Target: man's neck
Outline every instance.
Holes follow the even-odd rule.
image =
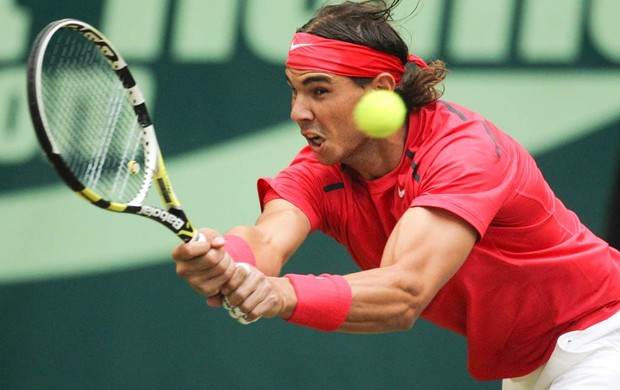
[[[347,161],[343,161],[343,163],[354,170],[366,180],[373,180],[382,177],[395,169],[400,163],[404,150],[407,133],[404,125],[399,131],[389,137],[378,139],[370,139],[359,148],[351,159]]]

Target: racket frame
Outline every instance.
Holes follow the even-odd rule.
[[[181,239],[186,242],[199,238],[199,234],[186,215],[171,185],[155,133],[154,127],[147,109],[144,97],[122,56],[99,30],[87,23],[76,19],[61,19],[48,24],[38,35],[34,42],[28,61],[28,97],[30,113],[39,143],[46,156],[65,183],[82,198],[99,207],[113,212],[139,215],[161,223],[176,234]],[[48,44],[55,33],[61,29],[71,29],[90,41],[97,47],[115,73],[125,89],[140,128],[145,157],[143,182],[139,191],[133,199],[126,204],[107,201],[75,177],[61,156],[61,152],[55,145],[46,116],[42,112],[45,106],[43,101],[41,77],[43,62]],[[154,183],[166,209],[142,204]]]

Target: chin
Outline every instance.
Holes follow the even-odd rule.
[[[314,155],[318,162],[322,165],[329,166],[334,165],[339,163],[340,161],[339,159],[322,154],[314,153]]]

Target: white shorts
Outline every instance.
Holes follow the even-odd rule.
[[[528,375],[517,378],[505,379],[502,383],[502,390],[579,390],[620,389],[620,311],[608,319],[581,331],[568,332],[559,337],[555,348],[549,360],[542,366]]]

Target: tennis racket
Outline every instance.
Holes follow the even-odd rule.
[[[143,95],[123,58],[104,35],[92,26],[79,20],[63,19],[51,23],[40,32],[35,41],[28,62],[28,97],[31,116],[38,140],[46,156],[65,183],[79,195],[94,205],[113,212],[139,215],[161,223],[186,242],[203,237],[192,226],[172,188]],[[144,204],[153,184],[157,187],[163,206],[159,207]]]

